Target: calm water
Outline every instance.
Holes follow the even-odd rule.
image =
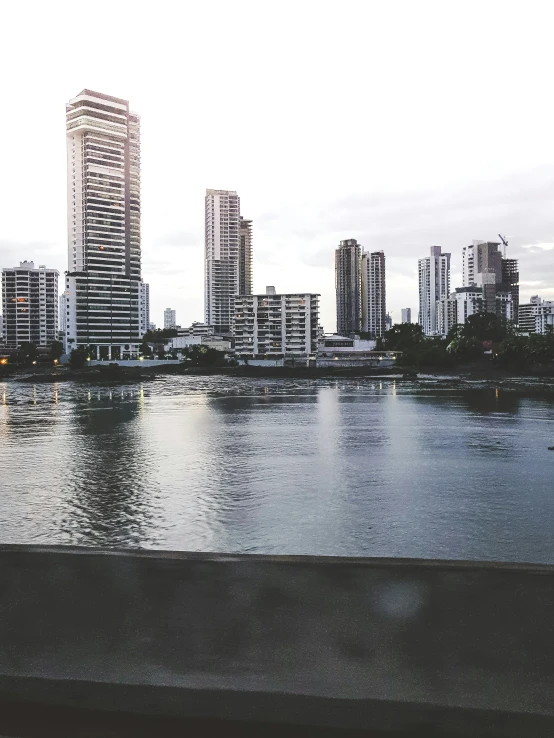
[[[478,388],[461,389],[361,380],[303,382],[180,377],[162,378],[142,385],[91,387],[70,383],[51,385],[0,384],[0,541],[12,543],[53,543],[211,551],[463,558],[554,562],[554,453],[546,450],[554,441],[554,405],[548,400],[521,398],[504,390]]]

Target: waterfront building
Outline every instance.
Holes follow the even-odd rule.
[[[493,242],[474,240],[472,245],[463,248],[462,258],[463,262],[463,287],[470,287],[476,285],[482,289],[485,301],[485,311],[493,313],[505,315],[506,311],[503,307],[506,302],[504,294],[508,289],[511,294],[510,307],[511,321],[517,323],[518,319],[519,297],[519,280],[518,259],[503,258],[500,242]]]
[[[520,293],[518,260],[514,259],[502,258],[502,276],[501,280],[504,287],[509,287],[512,296],[511,300],[512,308],[512,322],[519,324],[519,299]]]
[[[182,328],[178,330],[178,335],[181,336],[214,336],[215,334],[214,327],[205,324],[200,322],[193,322],[190,326],[186,328]]]
[[[479,284],[478,274],[494,274],[494,280],[491,280],[494,284],[502,282],[502,254],[499,249],[500,243],[496,242],[487,242],[475,239],[471,245],[463,248],[462,257],[463,286],[468,287],[474,284]]]
[[[533,313],[535,320],[535,333],[544,335],[554,330],[554,301],[542,301],[534,305],[533,306]]]
[[[68,270],[66,280],[69,308],[66,318],[66,349],[91,346],[98,359],[136,358],[141,337],[139,307],[141,275],[140,190],[140,117],[129,110],[129,102],[123,99],[85,89],[66,105],[68,200]]]
[[[145,283],[142,280],[139,286],[139,314],[140,328],[139,330],[141,337],[148,331],[150,323],[150,305],[149,284]]]
[[[396,352],[386,351],[376,351],[376,341],[361,339],[355,336],[346,337],[334,334],[335,335],[326,335],[318,339],[317,348],[316,366],[321,368],[338,367],[346,368],[363,367],[378,367],[382,368],[394,365],[396,358]]]
[[[407,323],[411,323],[412,319],[411,308],[406,308],[401,310],[401,322],[402,324]]]
[[[238,296],[235,301],[234,327],[235,349],[237,357],[246,358],[262,357],[297,358],[308,358],[315,354],[317,346],[317,335],[319,320],[319,295],[311,293],[295,293],[277,294],[274,288],[268,288],[265,294]]]
[[[248,295],[252,294],[253,285],[252,264],[253,249],[252,226],[252,220],[244,219],[241,215],[240,220],[240,235],[239,258],[239,279],[238,294],[243,295]]]
[[[430,256],[419,260],[418,264],[419,286],[419,322],[426,336],[440,335],[437,310],[437,303],[450,294],[450,267],[451,253],[442,253],[440,246],[431,246],[430,251]]]
[[[457,301],[452,295],[448,297],[444,297],[437,302],[437,326],[438,334],[445,337],[449,332],[457,323]]]
[[[385,266],[385,256],[383,251],[368,253],[363,253],[361,264],[361,292],[362,314],[362,330],[369,334],[370,338],[374,339],[382,337],[386,329],[386,289]]]
[[[164,311],[164,329],[172,329],[176,327],[176,310],[172,309],[168,307]]]
[[[492,285],[494,289],[490,290],[487,284],[481,286],[474,284],[466,287],[457,288],[450,297],[450,301],[455,302],[455,307],[451,317],[458,324],[463,324],[471,315],[488,312],[495,314],[503,321],[513,321],[512,300],[512,293],[509,286],[497,285]]]
[[[59,299],[59,308],[58,317],[60,340],[65,341],[65,337],[67,321],[67,315],[69,308],[68,295],[68,291],[66,290],[60,294]]]
[[[362,250],[356,239],[348,239],[341,241],[335,252],[335,276],[337,331],[339,334],[346,335],[360,332],[362,315],[361,310],[361,264]]]
[[[472,315],[485,312],[485,307],[482,289],[474,285],[464,287],[456,288],[454,293],[452,293],[451,298],[455,303],[455,316],[457,324],[462,324]]]
[[[240,213],[240,199],[236,191],[207,189],[205,199],[205,323],[214,327],[215,333],[228,335],[232,330],[235,298],[243,290],[250,295],[252,290],[252,221],[242,219]]]
[[[526,333],[536,333],[536,315],[534,311],[536,306],[542,304],[542,299],[537,295],[531,297],[529,303],[519,305],[518,316],[518,327],[521,332]]]
[[[33,261],[22,261],[18,267],[2,269],[2,309],[4,324],[4,342],[7,347],[16,348],[23,343],[31,343],[37,346],[46,346],[58,339],[58,309],[59,305],[58,288],[59,271],[55,269],[49,269],[42,265],[36,267]]]

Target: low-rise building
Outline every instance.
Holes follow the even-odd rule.
[[[397,352],[388,351],[376,351],[376,340],[363,340],[355,336],[347,337],[333,334],[325,336],[318,341],[316,362],[316,366],[321,368],[334,367],[352,368],[357,367],[389,367],[395,364]]]
[[[193,322],[190,326],[186,328],[182,328],[178,330],[178,336],[214,336],[214,327],[201,322]]]
[[[295,361],[302,359],[308,360],[316,355],[319,318],[319,295],[312,293],[294,293],[278,294],[274,292],[274,288],[268,288],[266,294],[250,295],[240,295],[235,298],[234,328],[235,353],[238,360],[268,359],[273,360],[277,358],[288,359]]]

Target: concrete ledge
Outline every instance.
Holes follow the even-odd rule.
[[[272,557],[0,546],[0,701],[66,709],[85,709],[118,714],[142,714],[182,720],[204,718],[351,729],[394,730],[400,735],[418,725],[444,736],[554,736],[554,568],[545,566],[315,557]]]

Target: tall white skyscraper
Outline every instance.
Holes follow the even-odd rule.
[[[58,282],[59,272],[55,269],[48,269],[42,265],[36,268],[34,262],[23,261],[18,267],[2,269],[2,309],[4,321],[4,335],[5,343],[8,347],[17,348],[23,343],[32,343],[38,346],[46,346],[58,338]]]
[[[370,340],[382,337],[386,329],[386,290],[385,267],[385,256],[383,251],[362,254],[361,280],[362,296],[362,331],[369,333]]]
[[[216,334],[228,334],[233,326],[235,297],[243,290],[250,295],[252,290],[252,239],[251,222],[240,218],[240,199],[235,191],[207,189],[205,199],[205,323],[214,327]]]
[[[170,329],[176,327],[176,310],[167,307],[164,311],[164,329]]]
[[[69,308],[66,327],[66,349],[91,346],[97,358],[120,359],[137,357],[140,338],[139,298],[141,277],[140,190],[140,118],[130,111],[126,100],[85,89],[66,105],[68,193],[68,271],[66,280]]]
[[[430,251],[430,256],[419,260],[418,264],[419,278],[419,322],[425,335],[440,335],[439,319],[437,302],[450,295],[450,253],[441,253],[441,246],[431,246]]]
[[[404,308],[406,309],[401,309],[401,323],[403,324],[412,322],[411,308]]]

